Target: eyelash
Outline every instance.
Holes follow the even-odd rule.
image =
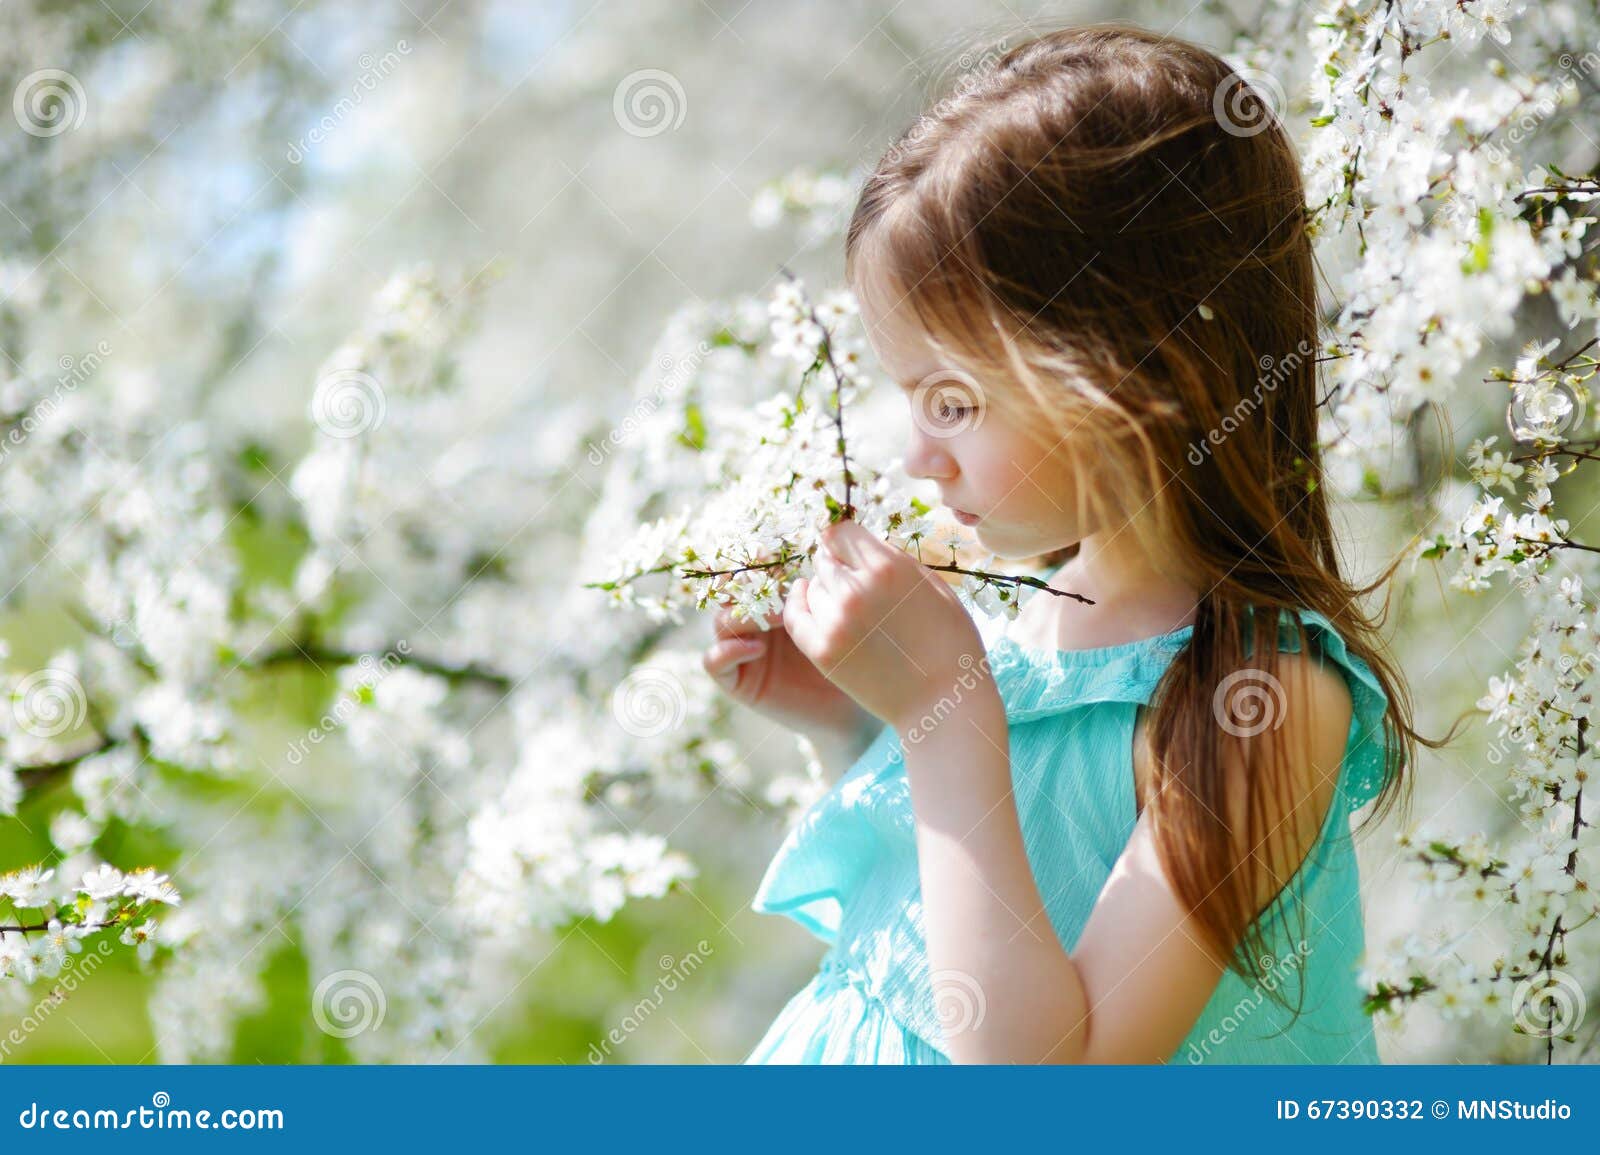
[[[947,401],[942,401],[935,403],[930,414],[938,420],[949,422],[960,420],[973,413],[980,407],[976,404],[959,404]],[[908,393],[907,398],[908,403],[914,408],[918,406],[918,400]]]

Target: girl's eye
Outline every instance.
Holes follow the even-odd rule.
[[[983,398],[979,386],[963,377],[953,377],[949,374],[934,374],[922,382],[907,396],[914,421],[927,432],[940,437],[954,436],[976,425]]]

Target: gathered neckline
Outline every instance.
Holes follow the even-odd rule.
[[[1104,664],[1121,657],[1142,652],[1169,643],[1175,644],[1193,633],[1194,625],[1190,623],[1169,632],[1114,645],[1081,649],[1047,649],[1019,643],[1007,633],[1001,633],[995,645],[1005,645],[1021,655],[1039,662],[1063,666]]]

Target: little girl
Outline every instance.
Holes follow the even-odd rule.
[[[1385,813],[1408,778],[1416,742],[1405,691],[1357,601],[1389,577],[1356,588],[1341,574],[1320,467],[1316,388],[1318,316],[1298,159],[1279,122],[1223,61],[1201,48],[1120,24],[1053,32],[1007,52],[990,73],[937,104],[890,148],[866,184],[847,231],[847,273],[880,365],[912,402],[907,472],[936,482],[946,505],[995,554],[1020,560],[1074,549],[1048,582],[1093,604],[1037,591],[1017,618],[987,641],[947,584],[849,519],[834,525],[769,629],[721,614],[704,666],[729,694],[810,737],[844,775],[787,836],[752,905],[792,917],[831,946],[817,975],[783,1009],[747,1062],[1378,1063],[1356,972],[1365,945],[1350,816],[1381,794]]]

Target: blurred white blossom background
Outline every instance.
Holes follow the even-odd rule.
[[[1478,703],[1487,720],[1421,766],[1413,811],[1362,842],[1372,992],[1389,1061],[1594,1061],[1594,837],[1573,800],[1594,761],[1585,741],[1595,649],[1593,480],[1578,465],[1600,412],[1588,399],[1597,310],[1585,207],[1593,196],[1600,13],[1582,2],[1078,4],[492,0],[4,3],[0,8],[0,75],[13,103],[0,124],[0,626],[11,706],[1,717],[0,927],[1,1061],[738,1061],[813,967],[821,944],[746,905],[786,823],[825,783],[790,736],[723,707],[697,665],[707,622],[682,610],[704,590],[681,576],[684,541],[729,541],[754,505],[737,494],[708,504],[777,420],[808,330],[768,311],[793,274],[816,293],[842,352],[862,354],[843,301],[838,230],[860,174],[928,99],[1005,47],[1070,20],[1118,17],[1200,41],[1232,59],[1301,141],[1327,287],[1330,475],[1353,568],[1366,571],[1409,547],[1391,624],[1428,733]],[[897,413],[854,360],[862,499],[888,510],[910,493],[894,471]],[[629,569],[672,569],[663,593],[584,584]]]

